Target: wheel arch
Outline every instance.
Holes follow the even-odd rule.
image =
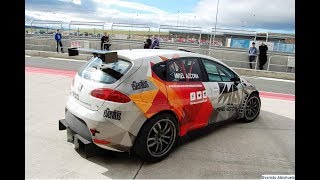
[[[177,128],[178,134],[179,137],[180,135],[180,125],[177,115],[171,110],[162,110],[148,118],[147,118],[140,128],[138,133],[136,137],[138,137],[139,136],[141,131],[148,121],[149,120],[154,117],[156,116],[160,116],[159,115],[167,113],[172,115],[175,119],[176,122],[178,126]],[[135,138],[134,142],[131,143],[134,145],[137,138]]]

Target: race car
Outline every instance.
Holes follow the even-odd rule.
[[[94,146],[109,150],[133,153],[139,156],[143,161],[156,162],[166,158],[174,148],[178,139],[193,130],[224,121],[239,119],[245,122],[251,122],[256,119],[260,112],[261,103],[258,90],[250,82],[242,78],[233,70],[221,61],[209,56],[184,51],[159,49],[136,49],[112,51],[105,51],[76,48],[69,48],[69,56],[79,55],[80,51],[91,52],[93,56],[77,73],[72,81],[70,94],[65,107],[65,119],[59,120],[59,130],[67,130],[67,139],[75,144],[76,149],[83,144],[88,150]]]

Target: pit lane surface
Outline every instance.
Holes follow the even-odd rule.
[[[77,71],[86,61],[55,58],[32,57],[27,56],[25,60],[25,66],[31,67],[46,68],[64,70]],[[272,92],[288,94],[295,94],[295,85],[294,81],[284,80],[279,80],[270,78],[256,77],[244,77],[248,80],[254,84],[260,92],[261,91]]]
[[[75,151],[71,143],[66,142],[66,131],[58,131],[58,120],[64,118],[64,108],[70,88],[72,77],[63,74],[55,75],[25,71],[25,104],[26,119],[25,139],[26,145],[25,174],[26,178],[118,178],[125,179],[142,178],[146,179],[155,178],[261,178],[261,175],[272,174],[295,174],[295,132],[294,101],[281,100],[266,98],[262,98],[262,109],[258,118],[252,123],[229,122],[213,128],[208,128],[193,132],[183,138],[182,143],[164,160],[156,164],[145,163],[137,158],[126,153],[118,153],[107,151],[94,157],[86,159],[82,151]],[[42,61],[38,67],[44,67],[53,66],[58,69],[75,70],[80,67],[80,63],[44,58],[48,61]],[[26,59],[26,66],[30,66],[33,60]]]

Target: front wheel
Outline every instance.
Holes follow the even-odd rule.
[[[157,162],[163,159],[168,156],[174,147],[176,143],[178,134],[178,126],[175,117],[170,114],[166,113],[164,114],[158,115],[147,120],[146,124],[142,128],[137,138],[133,148],[134,152],[143,160],[149,162]]]
[[[244,118],[243,116],[242,121],[247,122],[251,122],[255,120],[259,114],[260,113],[261,103],[260,96],[259,98],[258,94],[251,94],[248,99],[244,108]]]

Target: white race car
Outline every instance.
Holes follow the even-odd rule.
[[[172,50],[152,49],[121,50],[115,51],[104,51],[72,48],[68,50],[70,56],[78,55],[80,51],[89,51],[94,55],[76,74],[72,83],[70,95],[66,104],[65,119],[59,121],[59,130],[67,129],[68,140],[74,142],[78,149],[79,144],[84,144],[87,150],[96,145],[102,148],[114,151],[134,152],[144,160],[155,162],[165,158],[173,149],[179,137],[183,136],[189,131],[222,121],[233,119],[241,119],[246,122],[251,122],[259,115],[261,105],[259,93],[253,85],[244,79],[222,62],[209,56],[188,52]]]

